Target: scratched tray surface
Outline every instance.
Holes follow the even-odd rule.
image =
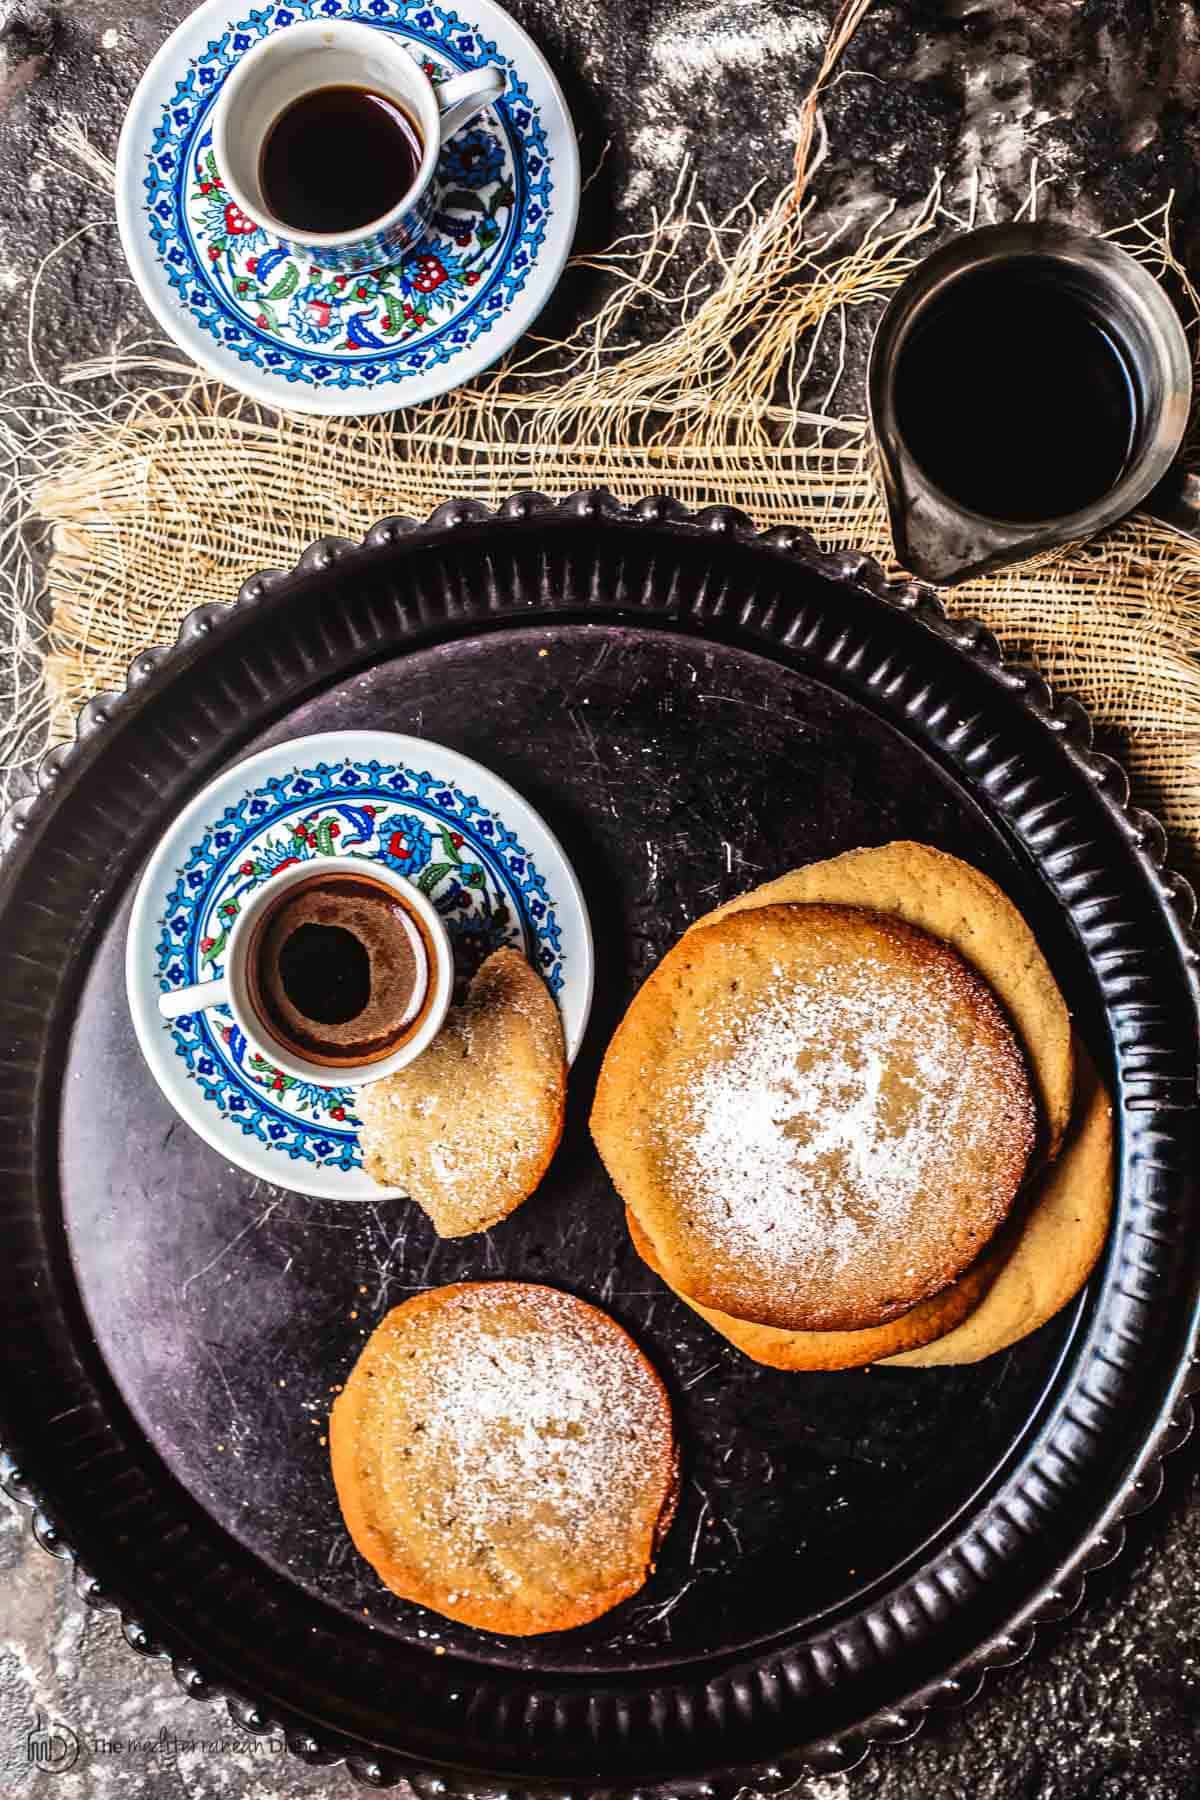
[[[691,918],[750,885],[813,858],[910,835],[966,858],[1000,881],[1032,922],[1094,1050],[1120,1080],[1110,1041],[1115,1009],[1054,872],[936,737],[984,705],[1009,732],[1006,749],[1052,771],[1065,838],[1099,845],[1108,904],[1126,909],[1156,967],[1155,1022],[1194,1083],[1195,1014],[1177,926],[1105,803],[1048,732],[966,657],[841,574],[696,532],[560,516],[426,533],[276,588],[158,671],[135,731],[115,717],[84,751],[91,765],[26,827],[0,902],[6,927],[38,866],[67,868],[72,828],[93,859],[92,902],[59,927],[64,959],[49,1018],[31,1138],[23,1257],[42,1279],[39,1309],[13,1304],[14,1368],[42,1381],[46,1406],[10,1404],[11,1426],[69,1539],[166,1646],[325,1741],[408,1753],[428,1768],[621,1784],[761,1761],[853,1725],[978,1650],[1094,1532],[1177,1397],[1193,1292],[1188,1248],[1143,1279],[1159,1303],[1137,1319],[1145,1339],[1066,1516],[994,1578],[870,1660],[852,1647],[866,1610],[917,1583],[1039,1450],[1103,1320],[1102,1286],[1017,1348],[969,1369],[787,1376],[744,1360],[673,1298],[636,1258],[585,1126],[598,1059],[629,997]],[[416,1207],[395,1199],[354,1206],[300,1197],[245,1176],[199,1139],[170,1111],[138,1053],[123,994],[123,948],[131,891],[157,828],[221,766],[287,738],[347,727],[425,734],[489,765],[540,810],[573,861],[596,929],[596,1003],[572,1079],[567,1133],[547,1179],[530,1203],[485,1236],[442,1243]],[[645,1348],[671,1388],[684,1458],[679,1515],[644,1592],[586,1629],[529,1641],[475,1633],[389,1595],[353,1549],[341,1522],[328,1468],[327,1409],[375,1322],[393,1305],[434,1283],[502,1277],[553,1282],[607,1307]],[[770,590],[877,639],[879,653],[927,669],[928,730],[846,664],[832,629],[806,651],[707,602],[713,587]],[[795,1687],[792,1709],[761,1702],[770,1669],[795,1668],[833,1630],[852,1645],[838,1679]],[[57,1436],[42,1420],[75,1386],[107,1437]],[[591,1739],[573,1709],[600,1694],[631,1709],[632,1728]],[[103,782],[120,852],[108,855],[86,820]],[[703,1698],[749,1671],[759,1694],[722,1711]],[[1167,1236],[1180,1243],[1191,1200],[1181,1161]],[[241,670],[274,667],[250,705]],[[190,739],[184,693],[208,721]]]

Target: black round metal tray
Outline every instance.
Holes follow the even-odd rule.
[[[73,746],[48,759],[37,796],[10,815],[0,885],[3,1160],[3,1421],[8,1489],[34,1503],[41,1542],[78,1560],[84,1598],[120,1607],[134,1648],[169,1655],[187,1693],[222,1693],[248,1729],[282,1728],[300,1757],[347,1762],[377,1786],[407,1776],[419,1791],[730,1794],[746,1779],[770,1790],[802,1769],[850,1767],[872,1741],[910,1736],[928,1708],[971,1694],[988,1667],[1025,1654],[1037,1623],[1072,1608],[1086,1573],[1120,1548],[1123,1517],[1154,1497],[1158,1460],[1185,1429],[1196,1307],[1197,960],[1190,890],[1164,869],[1161,828],[1129,806],[1121,770],[1091,750],[1087,717],[1028,672],[1003,666],[992,638],[856,555],[822,556],[799,532],[756,533],[740,514],[583,494],[561,504],[519,495],[493,516],[473,503],[379,525],[361,547],[330,540],[247,585],[237,606],[193,613],[174,648],[138,658],[126,693],[90,703]],[[908,835],[958,853],[1000,881],[1032,923],[1117,1098],[1120,1127],[1118,1214],[1104,1263],[1079,1303],[1010,1352],[970,1368],[791,1376],[743,1360],[672,1298],[635,1257],[585,1125],[597,1060],[630,994],[691,917],[748,886],[808,859]],[[575,862],[597,931],[597,1005],[572,1080],[568,1137],[534,1200],[486,1237],[441,1243],[406,1202],[345,1206],[263,1189],[177,1122],[138,1055],[121,984],[124,927],[139,869],[167,820],[217,771],[248,752],[302,733],[361,724],[420,733],[479,757],[539,807]],[[559,1283],[609,1308],[640,1340],[672,1388],[685,1456],[682,1509],[644,1593],[583,1631],[511,1641],[448,1624],[388,1595],[347,1543],[328,1470],[323,1413],[374,1320],[415,1286],[497,1275]]]

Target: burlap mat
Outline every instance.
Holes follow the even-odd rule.
[[[70,727],[77,707],[96,691],[120,687],[139,648],[171,640],[184,613],[202,603],[227,600],[259,568],[289,565],[309,541],[328,532],[356,538],[384,514],[423,515],[453,495],[493,502],[524,486],[556,494],[601,484],[625,500],[665,490],[690,505],[734,503],[763,526],[803,525],[826,547],[856,546],[893,565],[864,419],[830,415],[848,310],[878,306],[922,253],[922,241],[945,216],[939,194],[901,230],[884,216],[849,238],[814,243],[797,186],[762,211],[750,201],[725,221],[709,221],[682,187],[648,236],[618,245],[601,263],[608,297],[566,343],[540,344],[470,386],[407,414],[336,422],[264,412],[159,353],[135,350],[9,401],[0,435],[0,475],[7,474],[10,528],[0,568],[0,596],[13,621],[7,760],[10,765]],[[1035,664],[1057,688],[1080,697],[1131,772],[1138,798],[1168,824],[1180,862],[1192,863],[1200,834],[1200,545],[1140,517],[1086,546],[964,585],[948,597],[951,609],[983,618],[1010,654]],[[1193,303],[1196,297],[1170,251],[1168,210],[1118,235]],[[646,302],[678,317],[643,345],[627,341]],[[31,524],[48,529],[52,555],[43,578],[24,554]],[[87,395],[98,374],[135,384],[100,406]],[[798,167],[807,176],[814,112],[805,113]],[[112,172],[91,154],[88,158],[98,188]],[[813,393],[815,367],[826,368],[825,393]]]

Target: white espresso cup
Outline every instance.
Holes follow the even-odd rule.
[[[478,111],[498,99],[507,84],[506,70],[494,64],[463,72],[435,87],[400,39],[383,28],[349,20],[299,21],[270,34],[244,56],[226,78],[212,115],[212,149],[227,195],[243,213],[289,251],[300,251],[316,267],[353,273],[397,260],[425,234],[436,203],[432,180],[442,144]],[[421,158],[411,185],[387,213],[349,232],[304,232],[273,215],[262,190],[261,167],[266,140],[284,111],[301,98],[328,87],[354,87],[382,94],[404,111],[420,142]]]
[[[379,1080],[410,1064],[426,1049],[441,1028],[452,998],[454,975],[452,948],[445,924],[429,899],[412,883],[383,864],[368,859],[333,855],[306,859],[267,878],[248,899],[231,925],[224,952],[224,975],[159,995],[159,1011],[168,1019],[225,1004],[248,1043],[271,1065],[294,1077],[326,1087],[351,1087]],[[349,876],[367,880],[392,890],[412,924],[410,936],[418,978],[401,1026],[411,1019],[417,1026],[392,1053],[359,1063],[310,1059],[277,1040],[252,1004],[249,962],[259,921],[292,888],[322,877],[336,878]]]

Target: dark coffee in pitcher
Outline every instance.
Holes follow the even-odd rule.
[[[1064,517],[1098,502],[1124,474],[1139,444],[1141,406],[1134,361],[1112,322],[1103,317],[1088,292],[1065,283],[1062,265],[1041,265],[1033,258],[968,273],[951,282],[921,313],[897,355],[894,390],[895,422],[910,452],[928,478],[955,503],[997,521],[1032,522]]]

